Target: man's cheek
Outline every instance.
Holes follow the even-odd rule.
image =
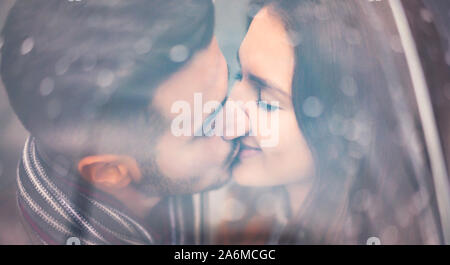
[[[196,158],[197,164],[200,167],[207,168],[212,167],[216,167],[223,164],[228,156],[231,150],[231,145],[223,141],[220,137],[213,136],[211,137],[204,137],[192,143],[189,151],[192,156]]]
[[[156,147],[155,158],[156,163],[159,169],[163,175],[172,178],[182,178],[180,177],[186,174],[184,173],[187,168],[190,159],[184,150],[183,146],[186,142],[181,139],[185,137],[176,137],[167,132],[160,138],[158,142]]]

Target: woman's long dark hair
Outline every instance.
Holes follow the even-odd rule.
[[[280,240],[284,243],[365,243],[369,236],[381,237],[382,243],[436,243],[440,240],[435,216],[429,172],[420,127],[416,120],[415,105],[411,99],[412,90],[399,39],[387,4],[374,5],[366,1],[279,0],[263,2],[272,13],[283,20],[295,49],[296,61],[292,87],[292,97],[298,124],[313,153],[316,169],[316,182],[299,215],[293,218]]]

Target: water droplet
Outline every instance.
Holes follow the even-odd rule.
[[[317,6],[314,10],[315,17],[319,20],[328,20],[330,18],[330,14],[328,9],[324,6]]]
[[[352,210],[359,212],[361,212],[370,211],[372,200],[372,196],[369,190],[365,189],[361,189],[356,192],[352,200],[353,202],[351,206]]]
[[[356,29],[352,29],[347,31],[346,30],[345,38],[346,36],[346,41],[351,45],[359,45],[361,42],[361,36],[359,32],[360,31],[354,30]]]
[[[416,215],[420,214],[423,210],[424,208],[428,206],[429,202],[429,197],[427,193],[428,192],[423,189],[421,189],[413,195],[409,209],[411,214]]]
[[[364,157],[364,151],[362,147],[356,143],[352,142],[350,143],[349,144],[349,148],[348,153],[350,157],[358,160]]]
[[[77,237],[71,237],[67,239],[66,244],[67,245],[81,245],[81,242],[79,238]]]
[[[264,194],[258,198],[256,208],[258,213],[263,216],[270,216],[274,214],[276,209],[277,199],[273,194],[269,193],[265,194]]]
[[[367,245],[381,245],[381,240],[377,237],[371,237],[367,239],[366,244]]]
[[[388,226],[382,231],[381,238],[382,242],[384,242],[384,244],[395,244],[397,243],[398,235],[398,229],[394,226],[390,225],[392,226]]]
[[[304,230],[300,230],[297,234],[297,237],[300,239],[304,239],[306,236],[306,234]]]
[[[433,17],[432,13],[428,10],[424,8],[420,10],[420,15],[423,20],[429,23],[431,23],[433,21]]]
[[[383,31],[383,24],[381,20],[376,16],[372,14],[370,15],[369,16],[369,20],[372,27],[377,31]]]
[[[391,37],[390,42],[390,46],[393,51],[399,53],[403,53],[403,49],[401,41],[399,36],[395,35]]]
[[[150,38],[143,38],[135,43],[134,48],[135,52],[140,55],[146,54],[147,53],[151,50],[152,46],[152,42]]]
[[[56,62],[55,67],[55,73],[58,75],[62,75],[66,73],[69,69],[72,63],[72,61],[70,57],[68,56],[63,56]]]
[[[346,123],[346,129],[345,138],[350,141],[357,141],[357,140],[359,137],[360,130],[359,129],[358,122],[357,122],[353,120],[348,120]]]
[[[346,96],[353,97],[357,94],[358,88],[355,81],[353,77],[349,76],[344,76],[341,81],[341,85],[340,86],[341,90]]]
[[[3,36],[0,36],[0,50],[3,46],[4,42]]]
[[[29,37],[23,41],[21,48],[21,54],[24,55],[28,54],[34,47],[34,42],[33,38]]]
[[[52,168],[61,176],[66,176],[68,173],[69,175],[69,170],[71,167],[71,161],[67,158],[61,155],[58,155],[54,157],[54,163],[52,163]],[[78,133],[77,136],[79,136]]]
[[[450,83],[446,83],[444,86],[443,91],[444,94],[449,101],[450,99]]]
[[[119,67],[116,73],[117,76],[120,77],[125,77],[130,75],[135,65],[135,60],[136,56],[135,55],[127,54],[125,55],[124,55],[120,58]]]
[[[244,215],[246,210],[244,204],[238,200],[233,198],[230,198],[225,201],[225,208],[224,215],[225,213],[224,219],[230,221],[236,221],[241,219]]]
[[[82,55],[81,62],[83,71],[84,71],[88,72],[93,70],[95,68],[97,61],[97,59],[95,55],[84,55],[83,57]]]
[[[113,82],[115,77],[113,72],[109,70],[102,70],[98,75],[97,79],[97,83],[100,87],[104,88],[110,86]]]
[[[189,52],[188,48],[183,45],[177,45],[173,47],[172,47],[170,51],[170,59],[175,62],[181,62],[185,61],[188,57],[189,56]]]
[[[47,114],[49,119],[52,120],[58,118],[61,113],[62,108],[61,103],[59,100],[52,100],[48,103],[47,108]]]
[[[450,51],[447,51],[445,55],[445,60],[448,66],[449,65],[450,67]]]
[[[411,217],[407,210],[407,209],[403,208],[399,208],[395,216],[397,220],[401,227],[405,228],[409,225],[411,221]]]
[[[47,77],[43,79],[40,84],[40,92],[42,96],[47,96],[51,94],[53,92],[55,84],[54,83],[53,79]]]
[[[362,222],[361,217],[360,217],[356,215],[355,216],[349,217],[347,217],[344,223],[344,232],[347,238],[353,238],[357,236],[358,235],[358,231],[361,226]]]
[[[303,40],[301,35],[298,31],[290,30],[289,29],[289,34],[290,42],[292,46],[297,46],[301,44]]]
[[[314,118],[318,117],[322,114],[323,108],[323,106],[319,99],[315,97],[309,97],[304,101],[303,106],[303,112],[308,116]]]

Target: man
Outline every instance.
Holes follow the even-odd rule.
[[[213,36],[214,18],[213,3],[209,0],[188,0],[178,1],[156,0],[100,0],[79,2],[54,0],[18,0],[10,12],[3,31],[3,39],[1,74],[12,106],[20,120],[31,135],[25,145],[22,159],[18,168],[18,204],[31,238],[44,244],[65,244],[68,238],[75,237],[83,244],[111,244],[192,243],[191,215],[193,211],[190,197],[186,195],[222,186],[229,177],[226,170],[235,152],[232,144],[217,136],[173,135],[170,122],[178,115],[172,111],[174,102],[181,101],[194,104],[194,95],[200,93],[204,101],[224,101],[227,91],[227,65]],[[207,114],[201,116],[201,123],[208,118]],[[199,128],[192,126],[193,132]]]

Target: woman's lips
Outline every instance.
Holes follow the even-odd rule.
[[[241,159],[252,157],[261,153],[262,151],[261,149],[252,147],[246,146],[242,144],[240,149],[239,152],[238,157]]]

